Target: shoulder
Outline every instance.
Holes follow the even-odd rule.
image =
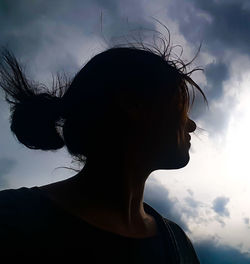
[[[0,214],[1,216],[5,215],[12,214],[15,212],[13,211],[18,211],[20,203],[22,203],[22,201],[25,196],[25,187],[23,187],[19,189],[8,189],[0,191]]]
[[[179,253],[180,253],[181,263],[200,263],[197,255],[191,241],[183,229],[176,223],[164,217],[163,218],[163,219],[166,225],[169,227],[173,237],[175,243],[176,243]]]
[[[18,213],[21,209],[23,204],[25,204],[25,200],[27,200],[27,192],[26,187],[21,187],[23,188],[15,189],[8,189],[0,191],[0,209],[1,221],[4,220],[4,215],[5,217],[9,216],[13,216]]]
[[[183,229],[176,223],[164,217],[163,218],[164,222],[171,228],[171,232],[172,231],[174,235],[177,240],[183,240],[183,239],[190,242],[191,244],[190,240]]]
[[[18,189],[8,189],[0,191],[0,225],[2,230],[4,226],[7,230],[8,228],[15,229],[19,229],[23,226],[26,226],[34,214],[35,217],[39,202],[37,196],[30,188],[22,187]]]
[[[20,229],[21,223],[20,219],[21,217],[21,212],[22,212],[20,204],[22,203],[23,191],[22,187],[21,189],[8,189],[0,191],[0,233],[1,239],[0,244],[2,248],[3,246],[3,241],[4,243],[4,248],[11,244],[11,241],[15,241],[17,236],[18,237],[22,237],[21,227]]]
[[[31,200],[30,199],[31,193],[29,188],[26,187],[22,187],[18,189],[8,189],[0,191],[0,213],[8,212],[6,211],[9,209],[14,209],[18,210],[20,206],[27,205],[27,201]]]
[[[0,191],[0,248],[2,249],[1,254],[4,256],[9,256],[17,254],[25,254],[26,250],[34,245],[35,246],[40,242],[36,239],[36,235],[40,239],[43,233],[43,229],[39,234],[38,232],[41,228],[44,222],[44,218],[42,217],[42,213],[40,213],[42,207],[40,205],[41,203],[38,194],[32,188],[22,187],[18,189],[8,189]]]

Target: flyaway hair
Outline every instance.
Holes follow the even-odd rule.
[[[160,36],[154,40],[154,44],[147,43],[141,40],[133,43],[129,42],[125,44],[115,45],[96,55],[85,64],[83,68],[79,70],[73,78],[69,78],[66,74],[58,75],[54,78],[51,88],[27,78],[24,69],[13,53],[6,48],[2,48],[0,60],[0,86],[5,93],[5,99],[10,105],[10,129],[20,142],[30,149],[53,150],[59,149],[66,145],[68,151],[76,161],[85,162],[86,157],[98,155],[100,144],[106,141],[109,146],[122,144],[122,137],[121,133],[125,133],[128,126],[112,100],[112,94],[121,92],[125,89],[133,91],[138,96],[134,99],[137,103],[147,96],[148,100],[158,95],[157,90],[163,83],[166,93],[166,104],[173,101],[173,98],[177,98],[177,104],[173,110],[178,118],[178,129],[181,141],[183,130],[183,121],[187,119],[188,112],[195,98],[195,90],[201,93],[207,104],[207,99],[201,88],[190,77],[193,72],[202,69],[198,68],[187,70],[199,53],[201,45],[193,59],[186,63],[179,57],[174,56],[173,49],[178,46],[170,46],[170,31],[163,25],[168,33],[168,38],[156,31]],[[189,86],[191,86],[192,96],[190,94]]]

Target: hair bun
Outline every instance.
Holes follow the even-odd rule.
[[[25,100],[22,101],[21,104],[23,108],[32,109],[38,113],[39,114],[41,114],[41,118],[47,118],[45,119],[54,121],[60,117],[61,111],[61,98],[45,93],[44,93],[39,94],[30,96]],[[48,114],[48,116],[43,115],[46,111]]]
[[[61,98],[45,93],[34,95],[28,97],[15,105],[11,117],[11,130],[16,136],[19,141],[29,148],[34,149],[51,150],[55,150],[64,147],[64,142],[62,138],[56,128],[56,121],[60,118],[61,102]]]

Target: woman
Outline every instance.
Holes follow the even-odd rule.
[[[189,163],[190,133],[196,130],[196,125],[188,116],[190,96],[187,84],[197,88],[206,99],[202,91],[186,72],[185,64],[178,68],[166,52],[160,53],[144,47],[113,47],[95,56],[77,73],[72,82],[66,84],[64,92],[60,77],[52,91],[44,91],[37,85],[28,81],[13,54],[5,50],[3,54],[3,62],[1,68],[1,86],[5,92],[7,101],[12,104],[11,130],[22,144],[32,149],[51,150],[60,149],[65,145],[72,157],[82,161],[85,165],[81,171],[69,179],[38,187],[4,190],[0,192],[0,215],[2,247],[7,257],[36,256],[47,258],[53,256],[59,258],[82,259],[84,263],[97,263],[105,261],[112,263],[200,263],[190,241],[182,229],[175,223],[162,216],[154,209],[143,201],[144,185],[150,173],[158,169],[180,169]]]

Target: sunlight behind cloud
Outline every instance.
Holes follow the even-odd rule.
[[[220,136],[222,140],[219,140],[211,133],[192,136],[192,146],[190,152],[190,163],[184,168],[179,170],[167,171],[165,170],[157,171],[157,177],[160,181],[169,191],[169,197],[172,199],[177,199],[180,212],[182,212],[182,218],[188,225],[192,233],[190,237],[197,240],[202,237],[217,237],[219,243],[229,245],[239,249],[242,252],[250,252],[250,229],[243,219],[250,219],[250,214],[248,202],[250,199],[250,177],[249,173],[250,153],[250,80],[246,73],[238,78],[232,77],[231,81],[223,86],[226,91],[229,85],[231,85],[232,90],[228,90],[227,95],[221,103],[222,108],[228,106],[227,101],[234,96],[236,102],[232,112],[231,109],[225,109],[230,115],[227,129]],[[224,216],[219,214],[213,210],[213,203],[219,196],[228,201],[224,210],[228,211],[228,215]],[[204,122],[198,125],[206,128]],[[209,110],[216,111],[217,107]]]
[[[250,186],[249,168],[250,154],[250,93],[249,89],[250,85],[250,77],[247,77],[242,84],[242,89],[243,91],[240,97],[239,103],[231,119],[228,130],[227,136],[226,151],[225,156],[226,154],[228,173],[234,177],[238,174],[237,180],[240,178],[244,179],[244,184]]]

